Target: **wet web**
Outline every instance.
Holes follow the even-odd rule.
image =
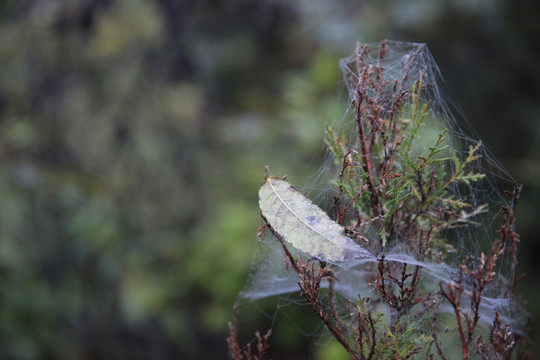
[[[352,316],[346,304],[362,298],[377,298],[378,294],[373,286],[379,259],[384,255],[385,261],[393,266],[422,267],[422,291],[437,294],[440,284],[451,284],[460,281],[460,264],[478,262],[481,253],[488,253],[503,219],[502,206],[512,208],[512,198],[503,193],[515,189],[515,181],[480,140],[460,109],[446,90],[440,71],[425,44],[385,41],[385,56],[381,58],[382,43],[363,45],[350,57],[341,60],[340,64],[350,99],[349,109],[341,122],[333,125],[333,129],[346,137],[346,147],[360,152],[359,137],[355,122],[355,106],[358,102],[359,86],[363,71],[371,71],[371,76],[386,85],[377,89],[367,86],[360,93],[383,104],[382,111],[397,112],[403,109],[392,109],[391,102],[398,86],[409,96],[421,78],[423,86],[418,93],[421,104],[427,104],[427,111],[422,128],[411,149],[411,158],[426,156],[440,134],[444,132],[443,150],[438,154],[446,175],[455,171],[456,163],[450,160],[455,155],[462,163],[467,157],[471,147],[479,146],[476,153],[479,157],[468,165],[467,172],[483,174],[483,178],[473,181],[457,182],[449,188],[451,198],[465,201],[469,206],[460,210],[464,217],[471,220],[439,233],[450,246],[436,256],[423,257],[401,245],[400,241],[411,235],[396,233],[388,243],[377,227],[369,224],[358,227],[370,243],[364,244],[372,256],[332,264],[337,280],[335,288],[342,298],[340,310],[344,317]],[[292,302],[290,294],[299,294],[298,274],[289,266],[280,243],[269,231],[258,240],[248,280],[241,294],[244,303],[268,297],[279,297],[282,305]],[[495,278],[484,291],[480,309],[480,323],[487,328],[494,322],[495,311],[517,333],[523,331],[527,317],[522,307],[509,289],[516,276],[509,243],[498,258]],[[334,205],[339,192],[336,180],[341,172],[338,160],[330,150],[308,187],[297,188],[336,220]],[[453,309],[440,294],[437,314],[443,317],[453,313]],[[339,222],[347,225],[354,218],[349,210]],[[373,158],[384,162],[385,150],[380,148]],[[472,291],[471,282],[465,277],[465,293]],[[386,130],[372,126],[364,136],[370,136],[370,132]],[[290,246],[291,252],[296,256],[308,258]],[[466,310],[470,303],[464,300],[462,306]]]

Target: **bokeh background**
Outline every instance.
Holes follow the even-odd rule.
[[[347,94],[339,84],[338,59],[352,53],[356,41],[375,42],[385,38],[427,43],[452,91],[481,138],[524,187],[516,224],[522,236],[520,267],[527,275],[519,289],[537,320],[540,315],[540,220],[540,3],[536,0],[416,0],[406,1],[310,0],[5,0],[0,2],[0,359],[225,359],[227,322],[232,319],[232,305],[248,274],[258,225],[257,191],[267,164],[275,175],[288,174],[292,182],[301,183],[317,170],[324,156],[322,123],[343,117]],[[272,358],[329,358],[324,347],[311,346],[307,337],[294,329],[297,323],[314,321],[309,311],[290,309],[286,319],[272,317],[261,303],[255,311],[245,313],[242,340],[249,341],[257,326],[276,320]],[[540,325],[533,321],[533,339],[540,340]]]

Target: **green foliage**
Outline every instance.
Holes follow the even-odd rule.
[[[460,184],[469,185],[484,178],[485,174],[474,172],[468,168],[482,157],[478,153],[481,143],[471,147],[466,158],[462,161],[450,146],[444,129],[432,140],[433,136],[422,137],[431,133],[424,128],[437,126],[435,119],[430,118],[430,104],[422,101],[423,79],[422,76],[410,89],[410,98],[397,109],[394,119],[385,119],[377,130],[366,122],[364,132],[374,134],[369,141],[372,155],[368,160],[371,168],[378,169],[374,175],[367,172],[366,161],[359,148],[350,147],[354,144],[347,144],[350,130],[346,128],[342,135],[338,134],[332,125],[325,124],[325,142],[337,166],[342,169],[335,183],[343,197],[343,202],[353,202],[363,221],[368,222],[376,217],[385,224],[378,230],[382,247],[387,246],[387,240],[390,234],[399,234],[406,238],[420,232],[431,233],[438,252],[446,253],[452,247],[438,234],[442,230],[465,224],[459,212],[471,206],[463,198],[454,198],[453,189]],[[426,147],[426,152],[421,151],[423,144],[430,140],[435,141]],[[436,217],[435,213],[447,213],[448,217]],[[373,189],[366,185],[373,181]],[[484,207],[472,210],[477,213]]]

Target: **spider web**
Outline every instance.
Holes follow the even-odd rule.
[[[422,267],[423,291],[437,292],[440,284],[451,284],[459,281],[461,264],[468,259],[478,259],[481,253],[488,253],[503,218],[501,207],[512,207],[511,198],[505,195],[503,191],[511,191],[515,185],[515,180],[501,165],[483,143],[476,153],[482,156],[467,166],[469,171],[486,175],[482,180],[452,185],[451,191],[453,198],[462,199],[470,205],[470,209],[484,208],[488,210],[474,214],[474,220],[444,232],[448,242],[454,249],[440,261],[419,259],[399,245],[385,247],[376,241],[368,247],[374,256],[333,264],[338,278],[335,288],[344,298],[353,301],[362,298],[378,296],[371,284],[376,275],[378,258],[384,254],[386,262]],[[383,80],[388,84],[384,91],[377,92],[371,88],[362,89],[371,97],[378,99],[383,103],[391,103],[392,87],[398,84],[405,89],[411,89],[421,76],[426,85],[420,93],[421,101],[429,106],[424,126],[419,141],[414,144],[415,157],[427,154],[441,132],[445,130],[445,143],[449,150],[441,155],[450,157],[452,151],[461,162],[467,157],[470,148],[480,143],[478,137],[458,106],[446,90],[440,71],[425,44],[385,41],[386,51],[383,59],[379,56],[382,43],[363,45],[362,67],[354,67],[358,62],[358,52],[339,61],[351,102],[358,96],[358,80],[362,69],[371,68],[375,73],[384,67]],[[241,297],[247,301],[299,292],[297,274],[288,267],[280,244],[270,233],[258,240],[249,276]],[[487,327],[493,323],[496,311],[502,321],[509,324],[514,332],[522,335],[527,317],[521,305],[508,290],[516,275],[508,249],[504,250],[498,260],[497,277],[484,291],[480,309],[480,323]],[[332,180],[336,178],[340,170],[329,152],[309,187],[299,190],[326,189],[316,194],[310,193],[311,198],[330,214],[332,201],[338,192]],[[351,104],[343,121],[333,125],[343,133],[349,133],[348,146],[355,148],[360,146],[354,123],[353,108]],[[440,303],[437,310],[439,314],[453,314],[453,308],[440,296]],[[465,278],[465,293],[472,291],[471,282]],[[447,161],[444,165],[451,174],[455,165]],[[466,310],[470,308],[469,302],[463,301],[462,307]],[[343,308],[343,314],[347,317],[347,310]],[[363,234],[369,238],[375,234]]]

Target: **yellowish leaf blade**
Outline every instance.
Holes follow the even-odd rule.
[[[261,187],[259,191],[259,204],[262,214],[275,231],[296,248],[320,260],[334,262],[359,258],[372,257],[370,253],[351,239],[344,235],[344,229],[337,223],[330,219],[326,213],[307,198],[293,188],[290,184],[283,180],[275,177],[270,177]]]

